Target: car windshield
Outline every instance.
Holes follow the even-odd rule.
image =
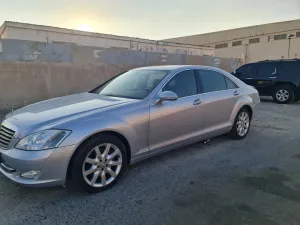
[[[100,95],[117,97],[137,99],[142,99],[148,96],[151,92],[160,82],[167,74],[169,72],[165,70],[131,70],[117,77],[102,87],[97,91]]]

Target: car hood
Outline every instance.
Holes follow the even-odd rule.
[[[137,100],[102,96],[96,94],[88,93],[80,93],[82,94],[77,94],[48,100],[40,102],[24,107],[13,112],[6,116],[6,122],[10,123],[17,127],[20,131],[30,127],[37,125],[44,125],[53,123],[57,123],[66,120],[70,120],[71,118],[79,116],[83,114],[92,113],[99,110]]]

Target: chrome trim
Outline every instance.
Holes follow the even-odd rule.
[[[9,129],[14,131],[15,133],[14,134],[14,138],[16,138],[18,136],[19,132],[18,128],[14,125],[7,121],[3,121],[1,125],[2,126],[4,126]]]
[[[15,126],[14,126],[6,121],[2,123],[0,127],[0,148],[5,150],[9,149],[12,141],[13,140],[16,133],[16,131]]]
[[[0,166],[8,172],[11,173],[15,172],[16,170],[10,167],[9,167],[3,163],[0,163]]]

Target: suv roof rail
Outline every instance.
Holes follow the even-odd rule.
[[[299,58],[296,58],[292,59],[284,59],[272,60],[268,60],[258,61],[258,63],[263,62],[274,62],[289,61],[300,61],[300,59]]]

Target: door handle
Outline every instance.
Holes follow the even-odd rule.
[[[239,92],[238,91],[234,91],[233,94],[234,96],[238,96],[239,94]]]
[[[196,99],[193,103],[193,105],[198,105],[202,103],[203,102],[199,99]]]
[[[252,80],[254,78],[245,78],[248,80]]]
[[[278,77],[268,77],[271,79],[276,79]]]

